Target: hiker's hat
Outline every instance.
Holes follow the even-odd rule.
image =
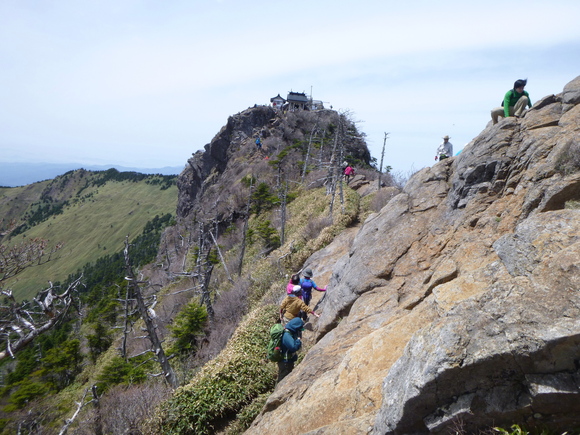
[[[299,285],[295,285],[292,290],[292,293],[296,295],[300,294],[302,290],[301,286]]]
[[[451,138],[447,135],[446,135],[442,138],[445,140],[449,140]]]
[[[310,268],[306,268],[308,269],[305,269],[304,274],[303,272],[304,277],[309,278],[311,278],[313,275],[313,273],[311,269]]]

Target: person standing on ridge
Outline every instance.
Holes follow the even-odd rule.
[[[309,307],[304,302],[299,296],[302,292],[301,286],[299,285],[294,286],[292,294],[285,297],[280,306],[280,317],[283,324],[288,322],[297,317],[300,317],[300,311],[310,314],[312,314],[316,317],[321,317]]]
[[[513,89],[509,90],[505,95],[501,105],[503,107],[497,107],[491,111],[491,115],[493,124],[497,124],[499,116],[508,118],[506,117],[514,116],[518,118],[523,116],[527,106],[531,108],[532,104],[528,92],[524,90],[527,83],[527,79],[519,79],[515,81]]]
[[[301,333],[303,329],[304,323],[302,319],[297,317],[287,323],[283,334],[280,348],[282,355],[282,361],[278,361],[278,373],[277,384],[292,371],[294,367],[294,364],[297,359],[296,353],[302,347],[301,337]]]
[[[449,141],[450,137],[447,135],[443,137],[443,143],[439,145],[439,146],[437,150],[437,155],[435,156],[435,160],[442,160],[453,156],[453,146]]]
[[[303,275],[305,276],[300,280],[300,284],[302,291],[302,298],[305,304],[308,306],[312,298],[312,289],[316,290],[320,292],[325,292],[326,288],[322,289],[318,288],[316,284],[312,279],[313,273],[311,268],[305,269]]]

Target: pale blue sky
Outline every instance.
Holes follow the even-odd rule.
[[[194,152],[204,147],[227,121],[228,116],[291,90],[310,94],[339,110],[349,110],[366,136],[372,154],[379,159],[385,131],[390,133],[384,162],[401,173],[431,165],[441,137],[448,133],[457,151],[482,131],[489,120],[489,114],[517,78],[529,78],[527,89],[533,102],[544,96],[561,92],[564,85],[580,74],[580,0],[533,1],[428,1],[230,0],[99,0],[0,0],[0,161],[67,162],[145,167],[182,166]]]

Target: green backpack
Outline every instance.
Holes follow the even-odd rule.
[[[280,323],[275,323],[270,329],[270,338],[267,349],[267,356],[270,361],[274,362],[278,362],[282,361],[282,354],[281,347],[283,335],[285,330],[284,326]]]

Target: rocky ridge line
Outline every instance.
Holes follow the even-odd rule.
[[[332,270],[326,295],[320,306],[323,313],[314,330],[318,341],[296,368],[277,388],[247,434],[340,434],[369,433],[380,434],[443,433],[458,425],[470,433],[492,425],[520,423],[564,430],[580,423],[580,228],[580,210],[566,208],[566,204],[580,200],[580,172],[564,170],[570,155],[579,150],[580,108],[580,76],[567,85],[562,93],[540,99],[523,119],[508,118],[487,127],[459,155],[416,173],[401,192],[377,214],[370,216],[350,241],[349,252],[330,265],[319,253],[304,266]]]

